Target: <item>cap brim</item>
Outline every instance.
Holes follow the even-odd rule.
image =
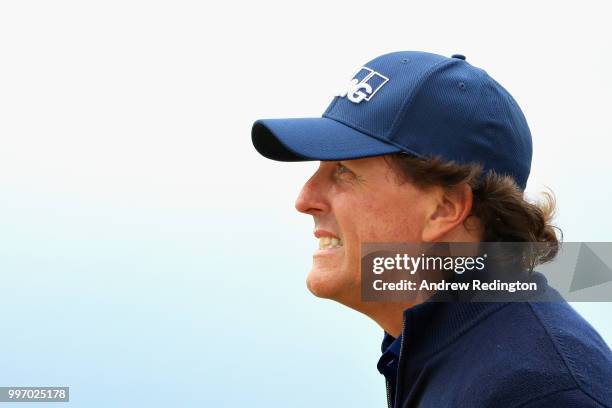
[[[396,146],[386,143],[334,120],[328,118],[321,117],[317,118],[265,119],[256,121],[252,128],[252,142],[257,151],[267,158],[279,161],[298,161],[319,160],[323,161],[338,160],[346,160],[377,156],[399,152],[403,150]]]

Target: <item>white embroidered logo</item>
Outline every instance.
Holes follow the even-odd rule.
[[[367,67],[361,67],[353,76],[353,78],[346,87],[346,88],[335,95],[341,97],[347,97],[352,103],[359,103],[364,100],[369,101],[374,95],[389,79],[385,76]]]

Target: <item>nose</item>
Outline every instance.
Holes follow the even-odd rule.
[[[317,172],[305,183],[295,203],[295,207],[297,211],[314,216],[329,211],[330,208],[325,193],[325,187],[323,182]]]

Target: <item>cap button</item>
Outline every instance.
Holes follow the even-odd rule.
[[[467,58],[464,55],[460,54],[454,54],[450,57],[453,58],[455,58],[459,59],[464,60]]]

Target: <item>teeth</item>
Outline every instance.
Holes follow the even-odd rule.
[[[320,237],[319,240],[319,249],[327,249],[344,246],[343,245],[342,241],[338,238],[334,237]]]

